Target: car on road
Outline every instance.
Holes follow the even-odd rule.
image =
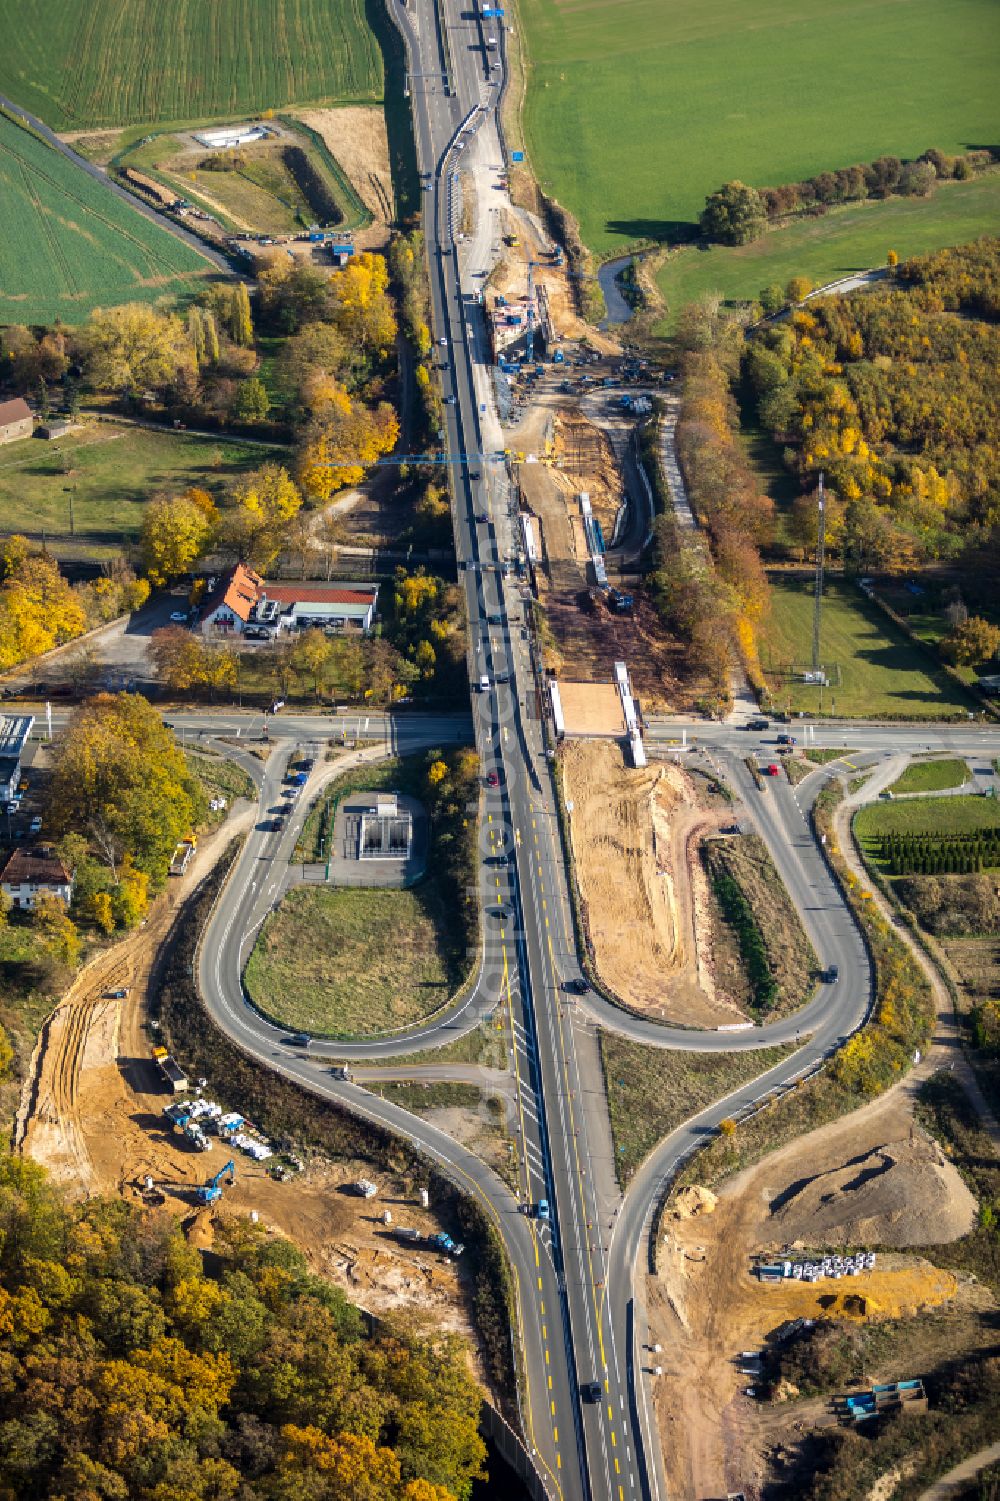
[[[487,616],[489,626],[490,625],[499,626],[503,624],[503,618],[501,614],[497,613],[492,613]]]
[[[490,691],[490,680],[488,674],[482,674],[479,679],[479,691],[482,693],[486,693]]]
[[[565,993],[576,995],[582,995],[588,993],[590,988],[588,982],[581,978],[574,978],[564,982],[562,987]]]
[[[494,770],[490,770],[487,775],[486,780],[488,787],[497,787],[499,784],[499,778],[498,773]]]
[[[484,512],[476,513],[476,521],[480,524],[487,524],[489,519],[488,514]]]
[[[751,732],[763,731],[770,728],[770,723],[766,718],[760,717],[756,717],[748,720],[746,725],[746,729]]]
[[[600,1401],[602,1388],[600,1382],[596,1380],[582,1383],[580,1389],[580,1394],[584,1401],[591,1403],[596,1403]]]
[[[791,747],[798,744],[796,737],[786,733],[782,733],[777,736],[776,743],[780,746],[786,746]]]
[[[473,482],[480,481],[482,477],[481,471],[477,470],[470,471],[470,478]]]
[[[286,1045],[301,1047],[309,1047],[311,1040],[310,1034],[303,1032],[297,1032],[290,1035],[284,1039]]]
[[[446,404],[454,406],[457,405],[457,399],[455,395],[449,395],[444,398]]]
[[[540,1220],[548,1222],[550,1219],[550,1207],[547,1199],[542,1198],[537,1202],[536,1209],[536,1217]]]
[[[778,776],[780,772],[780,766],[776,763],[770,763],[761,768],[762,774],[771,777]]]
[[[186,611],[172,611],[169,618],[171,623],[183,624],[187,622],[188,616]]]
[[[823,978],[826,983],[834,983],[838,981],[839,977],[839,967],[835,964],[830,964],[825,970]]]
[[[446,336],[440,336],[437,342],[440,346],[447,347],[449,341]]]
[[[41,816],[36,815],[31,819],[30,828],[30,833],[34,835],[40,833],[43,825],[43,821]]]

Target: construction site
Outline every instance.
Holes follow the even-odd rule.
[[[704,780],[669,762],[637,769],[627,766],[621,747],[603,740],[574,739],[564,743],[561,764],[576,877],[589,955],[602,985],[629,1008],[661,1020],[708,1028],[745,1021],[745,1012],[715,983],[709,887],[698,851],[703,837],[716,833],[731,817],[727,802],[709,794]]]
[[[209,1250],[221,1215],[252,1215],[274,1235],[290,1238],[306,1255],[313,1269],[343,1288],[351,1300],[372,1313],[399,1315],[414,1329],[446,1329],[466,1336],[471,1361],[476,1358],[462,1265],[434,1242],[442,1228],[425,1193],[384,1175],[376,1195],[366,1199],[356,1189],[369,1164],[312,1158],[308,1163],[280,1149],[240,1113],[234,1100],[227,1110],[211,1099],[204,1081],[185,1078],[149,1023],[150,973],[157,952],[168,940],[179,906],[218,859],[229,840],[245,830],[254,812],[245,808],[199,848],[183,874],[158,899],[144,928],[86,965],[42,1029],[15,1125],[15,1149],[41,1163],[71,1197],[110,1194],[177,1214],[192,1245]]]
[[[656,1273],[646,1283],[651,1336],[662,1375],[656,1386],[656,1408],[671,1492],[681,1495],[761,1494],[775,1452],[799,1451],[805,1430],[837,1424],[852,1416],[843,1405],[824,1398],[791,1401],[798,1393],[779,1390],[776,1403],[760,1404],[753,1383],[771,1348],[826,1319],[857,1328],[891,1321],[914,1331],[905,1344],[889,1339],[867,1376],[878,1383],[914,1377],[943,1359],[986,1344],[997,1299],[976,1277],[936,1267],[926,1255],[906,1248],[948,1244],[967,1234],[976,1222],[976,1201],[956,1169],[913,1119],[913,1080],[863,1108],[791,1143],[713,1191],[695,1184],[677,1192],[663,1216],[656,1248]],[[835,1258],[832,1248],[879,1246],[878,1256]],[[758,1274],[762,1264],[790,1269],[772,1281]],[[899,1363],[920,1359],[919,1369],[899,1369]]]
[[[544,669],[585,684],[610,682],[615,661],[627,660],[637,698],[648,709],[689,708],[700,691],[683,670],[683,653],[662,629],[651,604],[638,586],[653,519],[653,500],[636,458],[636,433],[652,411],[660,374],[654,379],[645,361],[624,352],[614,339],[582,322],[575,312],[567,269],[558,246],[552,246],[532,214],[514,208],[502,211],[504,253],[482,294],[495,366],[494,383],[525,534],[525,555],[537,598]]]

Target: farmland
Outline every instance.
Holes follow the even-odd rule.
[[[795,275],[805,275],[817,286],[852,272],[884,265],[889,247],[905,259],[948,245],[962,243],[994,230],[1000,216],[1000,173],[993,172],[972,181],[941,184],[931,197],[855,203],[830,210],[823,217],[802,217],[770,231],[746,247],[683,247],[671,253],[655,277],[667,308],[656,332],[669,335],[681,307],[704,292],[720,292],[731,301],[752,300],[763,287],[774,284],[784,286]]]
[[[947,152],[996,139],[995,75],[996,10],[989,0],[959,0],[946,8],[931,0],[909,0],[905,7],[883,0],[827,5],[774,0],[764,7],[748,7],[740,0],[546,0],[522,0],[520,11],[530,62],[524,133],[540,183],[579,218],[584,241],[599,253],[640,238],[674,239],[692,224],[708,192],[735,176],[757,185],[784,183],[888,153],[912,157],[933,145]]]
[[[3,203],[3,233],[0,237],[0,323],[81,322],[95,306],[138,300],[149,301],[195,291],[218,272],[198,252],[145,218],[67,159],[0,115],[0,199]]]
[[[846,717],[946,718],[964,714],[975,705],[946,674],[848,581],[828,577],[825,587],[821,635],[821,660],[832,685],[823,690],[799,680],[795,674],[809,665],[807,658],[811,639],[813,603],[811,579],[771,575],[771,613],[762,628],[761,660],[776,707],[795,711],[835,713]]]
[[[0,21],[6,41],[0,61],[0,91],[60,131],[90,127],[229,117],[288,105],[379,98],[382,92],[382,64],[376,39],[366,23],[366,0],[230,0],[214,6],[199,0],[162,0],[154,6],[143,0],[119,0],[113,5],[87,5],[81,0],[26,6],[19,0],[0,0]]]
[[[237,475],[257,466],[265,456],[276,457],[263,450],[228,440],[207,439],[188,434],[146,431],[106,422],[85,427],[46,444],[31,438],[0,449],[0,512],[5,530],[44,540],[57,557],[83,556],[102,558],[116,555],[138,538],[146,499],[158,490],[176,493],[195,483],[215,494]],[[70,529],[70,497],[73,511],[73,533]]]

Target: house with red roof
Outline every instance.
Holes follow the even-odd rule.
[[[54,896],[68,906],[72,898],[73,876],[63,861],[50,848],[30,847],[13,851],[0,872],[0,889],[11,901],[14,908],[32,911],[41,895]]]
[[[201,608],[200,625],[204,634],[211,636],[225,635],[272,636],[283,630],[303,630],[314,627],[330,631],[356,630],[366,634],[372,628],[379,586],[325,581],[266,582],[244,564],[237,564],[219,582]]]

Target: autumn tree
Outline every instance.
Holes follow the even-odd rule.
[[[314,399],[314,417],[306,432],[298,461],[298,476],[304,492],[311,501],[327,501],[340,489],[360,483],[367,469],[382,455],[392,451],[399,436],[399,420],[390,405],[383,403],[373,411],[352,400],[342,388],[331,386],[324,391],[322,400]]]
[[[266,463],[258,469],[240,478],[230,488],[220,523],[220,541],[240,560],[259,570],[265,568],[282,549],[287,525],[297,513],[302,503],[300,491],[283,467],[274,463]]]
[[[0,592],[0,671],[39,655],[80,635],[88,626],[82,597],[63,578],[55,561],[46,555],[32,553],[24,539],[8,539]]]
[[[237,655],[232,647],[207,642],[193,632],[179,626],[168,626],[154,631],[150,639],[150,653],[160,681],[173,692],[207,689],[214,692],[235,687],[237,680]]]
[[[393,343],[396,333],[396,324],[391,298],[388,292],[388,267],[384,256],[370,252],[364,252],[350,258],[347,266],[333,276],[331,287],[333,302],[331,320],[344,336],[348,345],[383,355]]]
[[[728,245],[743,245],[759,238],[766,228],[767,218],[764,204],[758,191],[735,179],[708,196],[699,221],[701,232],[705,239]]]
[[[89,380],[96,389],[125,391],[131,393],[163,388],[184,368],[196,373],[195,355],[181,321],[176,315],[160,313],[146,303],[132,303],[104,310],[96,308],[80,333],[80,347]]]
[[[293,669],[297,674],[312,679],[314,694],[318,697],[333,654],[332,642],[321,629],[313,628],[302,633],[295,642],[292,658]]]
[[[151,582],[157,587],[163,587],[190,570],[196,561],[209,551],[213,545],[219,522],[219,513],[210,495],[200,488],[193,487],[180,496],[154,498],[145,508],[140,543],[143,566]]]
[[[1000,628],[979,616],[969,616],[966,620],[956,625],[941,643],[941,654],[946,660],[961,666],[976,667],[992,661],[1000,650]]]
[[[132,694],[103,694],[77,709],[54,746],[49,816],[55,834],[73,831],[86,837],[118,883],[127,857],[156,884],[163,880],[173,849],[197,821],[203,801],[182,754],[162,721],[146,700]]]

